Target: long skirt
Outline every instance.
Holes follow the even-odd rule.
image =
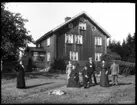
[[[21,71],[17,73],[17,88],[25,88],[26,87],[25,82],[25,76],[23,71]]]
[[[70,77],[68,80],[67,87],[79,87],[79,85],[77,81],[77,80],[74,79]]]
[[[103,87],[108,87],[109,85],[109,81],[108,76],[109,75],[105,74],[105,70],[104,68],[101,72],[100,81],[100,86]]]

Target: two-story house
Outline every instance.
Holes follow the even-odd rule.
[[[50,62],[55,58],[59,58],[65,56],[69,57],[70,60],[75,61],[84,61],[88,60],[89,57],[92,57],[94,61],[100,61],[100,56],[106,54],[107,50],[107,38],[111,37],[110,36],[110,34],[105,30],[94,20],[85,12],[82,12],[77,15],[73,17],[67,17],[65,18],[65,22],[51,30],[44,35],[40,37],[40,38],[36,40],[36,47],[39,48],[43,48],[45,51],[45,66],[49,66]]]

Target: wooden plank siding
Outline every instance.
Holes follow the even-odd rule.
[[[51,35],[46,38],[46,40],[41,41],[41,43],[40,43],[42,47],[43,47],[46,52],[45,57],[45,66],[49,66],[52,61],[53,61],[55,56],[56,56],[55,49],[56,51],[56,43],[55,38],[56,40],[56,35],[54,34],[55,35]],[[50,54],[50,60],[48,63],[47,59],[47,55],[48,51]],[[51,45],[47,46],[47,40],[49,37],[50,39],[50,44]]]
[[[79,19],[81,17],[78,18],[71,22],[73,24],[74,28],[70,29],[69,30],[68,25],[64,26],[63,28],[56,32],[57,40],[57,44],[56,42],[57,46],[56,48],[57,50],[57,57],[59,58],[64,56],[68,56],[69,58],[69,51],[77,51],[79,55],[78,57],[80,61],[83,61],[88,60],[89,57],[93,57],[93,60],[95,60],[95,52],[104,54],[106,51],[106,37],[97,27],[95,31],[92,31],[92,29],[94,25],[87,19],[86,18],[87,22],[86,20],[87,27],[86,30],[80,30],[78,29]],[[65,44],[65,34],[82,35],[83,37],[83,42],[82,46],[81,44],[76,44],[76,46],[73,44]],[[95,37],[102,37],[102,46],[100,47],[96,47],[95,44]]]

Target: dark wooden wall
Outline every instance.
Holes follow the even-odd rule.
[[[107,39],[105,35],[96,27],[96,30],[94,31],[92,30],[93,26],[96,26],[93,22],[88,19],[89,18],[84,15],[82,17],[84,17],[86,19],[86,23],[87,25],[86,30],[79,30],[78,28],[79,20],[81,17],[79,17],[72,21],[70,22],[73,24],[73,28],[70,28],[69,29],[68,24],[64,26],[55,32],[53,33],[42,41],[40,42],[41,46],[45,49],[46,53],[45,58],[45,65],[48,66],[49,66],[50,62],[52,62],[54,58],[61,58],[65,56],[69,57],[69,51],[77,51],[79,55],[78,59],[80,60],[78,61],[87,61],[89,57],[92,57],[95,62],[95,52],[105,54],[107,50],[106,45]],[[65,44],[65,34],[82,35],[83,37],[83,44],[76,44],[76,46],[73,44]],[[95,37],[99,37],[97,36],[102,37],[102,46],[100,47],[96,47],[95,44]],[[49,62],[47,62],[47,52],[50,52],[51,56],[51,61]],[[50,46],[47,46],[47,40],[45,40],[49,37],[50,37]]]
[[[57,57],[61,57],[66,55],[67,56],[69,57],[69,51],[74,51],[74,50],[78,51],[79,55],[79,60],[82,61],[88,60],[89,57],[93,57],[93,60],[95,60],[95,52],[104,54],[105,52],[106,54],[106,36],[96,27],[96,30],[94,31],[92,31],[93,26],[94,26],[96,25],[93,25],[91,21],[89,21],[86,17],[84,18],[88,20],[86,21],[87,25],[87,29],[83,31],[84,30],[80,30],[78,29],[79,19],[80,17],[71,22],[73,24],[74,28],[71,29],[67,27],[69,26],[67,25],[64,27],[60,29],[55,33],[57,37],[57,48],[56,46],[57,50]],[[83,43],[82,45],[78,44],[76,44],[76,46],[73,44],[65,44],[65,34],[71,34],[82,35],[83,37]],[[96,36],[102,37],[102,46],[100,47],[96,47],[95,44],[95,37],[98,37]]]

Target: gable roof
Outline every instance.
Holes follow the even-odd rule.
[[[82,15],[86,15],[90,20],[91,21],[107,36],[108,39],[110,36],[110,34],[102,27],[90,16],[84,11],[82,11],[82,12],[76,15],[67,21],[66,21],[63,23],[54,28],[48,32],[38,39],[37,39],[35,43],[39,43],[38,42],[43,40],[45,37],[54,32],[60,29],[61,28],[75,19],[81,16]]]

